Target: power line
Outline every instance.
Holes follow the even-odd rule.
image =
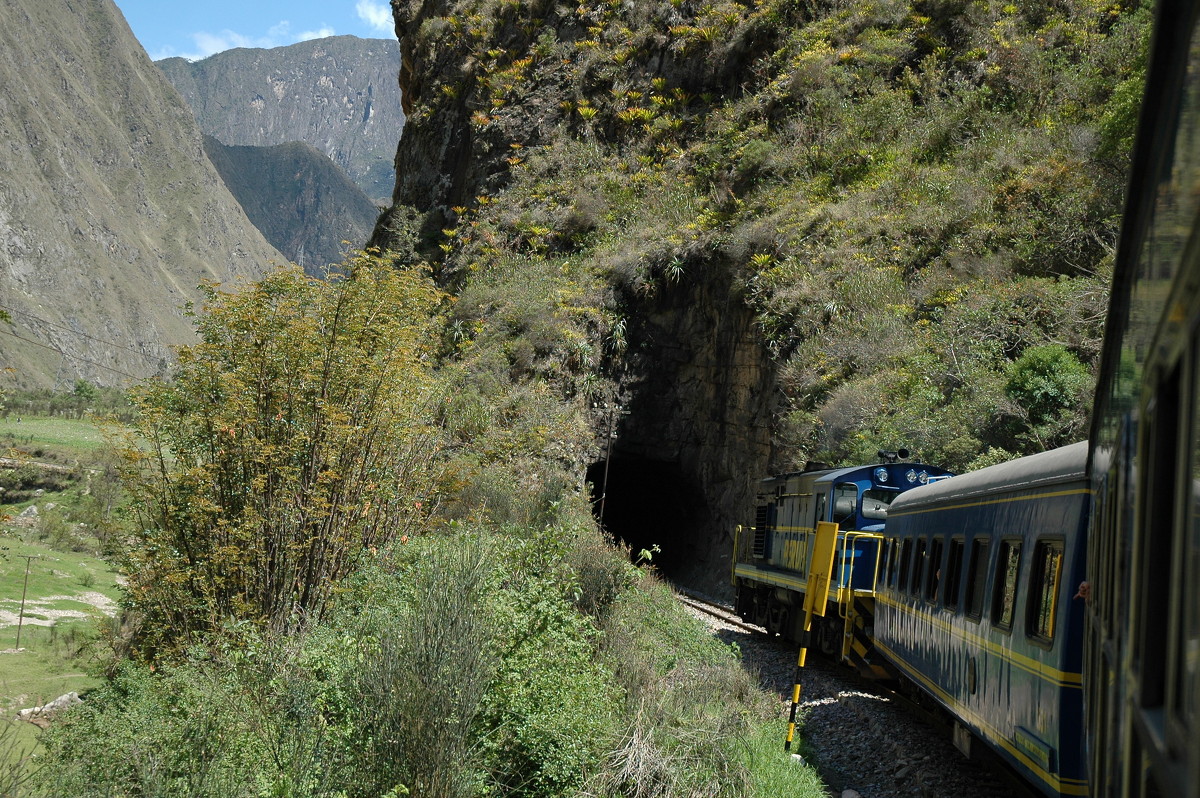
[[[10,335],[20,341],[31,343],[36,347],[41,347],[60,354],[65,358],[69,358],[108,371],[133,379],[143,379],[135,374],[102,364],[93,360],[89,360],[79,355],[68,354],[57,347],[53,347],[49,344],[33,340],[10,330],[0,329],[0,335]]]
[[[30,318],[47,326],[114,347],[120,348],[152,361],[159,360],[157,356],[147,354],[139,350],[117,342],[104,339],[57,324],[27,311],[9,306],[0,303],[0,308],[15,314]]]

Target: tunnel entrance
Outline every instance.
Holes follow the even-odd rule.
[[[651,561],[666,578],[677,578],[695,559],[700,536],[709,521],[709,513],[704,495],[695,480],[687,476],[676,463],[614,454],[608,467],[605,486],[605,461],[596,462],[588,469],[587,477],[592,486],[593,512],[610,534],[629,547],[635,560],[641,551],[656,545],[660,548]]]

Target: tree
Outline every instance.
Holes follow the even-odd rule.
[[[1040,450],[1069,443],[1084,434],[1086,398],[1093,386],[1093,380],[1088,368],[1063,346],[1056,344],[1028,347],[1008,368],[1005,392],[1024,416],[1026,431],[1020,436],[1028,439]]]
[[[141,617],[140,655],[152,658],[230,624],[247,621],[287,632],[321,615],[335,586],[362,550],[380,546],[406,531],[420,516],[438,436],[427,418],[436,385],[429,362],[442,296],[425,273],[391,270],[364,254],[326,281],[307,278],[297,267],[281,270],[235,294],[209,286],[197,323],[200,343],[182,348],[173,381],[149,380],[132,394],[141,415],[124,448],[124,478],[133,495],[141,530],[125,552],[129,604]]]

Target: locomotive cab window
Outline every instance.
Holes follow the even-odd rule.
[[[858,492],[858,486],[853,483],[842,483],[835,486],[833,494],[834,498],[834,513],[833,520],[843,531],[856,528]]]
[[[1029,594],[1028,615],[1026,626],[1027,634],[1036,641],[1049,645],[1054,637],[1058,595],[1062,574],[1064,544],[1062,540],[1044,541],[1038,541],[1035,546],[1031,571],[1031,589]]]
[[[871,489],[863,493],[862,514],[865,519],[882,521],[886,520],[888,508],[892,500],[899,494],[893,490]]]
[[[1015,611],[1017,579],[1019,570],[1021,541],[1014,539],[1001,541],[994,582],[993,593],[992,621],[995,626],[1003,630],[1011,630]]]
[[[990,541],[983,539],[976,539],[972,541],[970,564],[968,575],[966,603],[966,614],[977,622],[982,616],[986,583]]]
[[[964,540],[956,538],[950,541],[947,562],[946,579],[943,594],[943,604],[949,609],[955,609],[958,605],[958,600],[965,553]]]

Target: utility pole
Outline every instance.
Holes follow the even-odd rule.
[[[40,559],[40,555],[17,555],[26,559],[26,565],[22,595],[19,612],[16,642],[16,648],[20,650],[20,641],[23,622],[23,611],[25,604],[28,582],[30,571],[30,566],[32,559]]]
[[[614,435],[615,420],[618,415],[625,415],[627,411],[622,410],[619,404],[614,404],[609,410],[609,420],[606,447],[605,466],[602,481],[598,518],[599,524],[603,526],[607,488],[607,484],[611,460]]]

